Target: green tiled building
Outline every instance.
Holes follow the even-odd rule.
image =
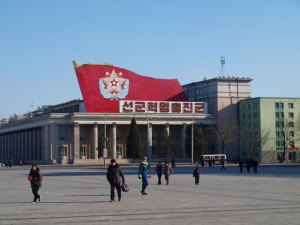
[[[286,162],[300,162],[300,156],[298,147],[300,147],[300,98],[283,98],[259,97],[257,98],[253,98],[241,100],[239,106],[240,136],[240,159],[252,159],[256,158],[261,162],[265,163]]]

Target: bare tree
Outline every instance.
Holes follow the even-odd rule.
[[[287,163],[288,163],[289,159],[289,153],[291,149],[291,146],[294,146],[297,139],[297,136],[299,136],[299,135],[295,135],[296,131],[297,133],[300,131],[299,124],[299,119],[295,120],[292,116],[291,118],[282,116],[283,117],[278,118],[276,122],[277,133],[276,135],[277,137],[281,137],[281,139],[283,143],[283,159],[280,161]]]
[[[261,148],[263,144],[267,143],[270,133],[270,130],[263,130],[260,134],[257,130],[253,132],[249,132],[249,130],[244,128],[241,128],[240,133],[241,144],[243,145],[243,148],[248,149],[250,150],[251,154],[252,160],[261,160]]]
[[[222,154],[226,154],[226,149],[229,144],[231,144],[238,143],[239,137],[239,127],[238,120],[231,117],[229,118],[231,119],[227,119],[225,114],[219,114],[218,117],[218,123],[217,127],[215,126],[211,126],[209,127],[210,133],[215,133],[215,135],[217,139],[220,143],[222,151]]]

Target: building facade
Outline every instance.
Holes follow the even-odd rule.
[[[144,152],[151,160],[158,155],[157,141],[162,129],[166,129],[172,148],[172,157],[187,160],[186,138],[188,134],[187,129],[194,124],[212,125],[216,123],[215,116],[207,113],[207,105],[203,102],[192,102],[188,100],[180,84],[176,79],[167,80],[142,76],[127,70],[109,65],[92,65],[88,64],[80,66],[74,63],[75,70],[84,100],[75,100],[65,103],[52,106],[44,106],[35,111],[21,115],[15,115],[8,119],[1,120],[0,127],[0,159],[17,162],[21,159],[26,163],[53,163],[92,164],[103,163],[104,157],[115,158],[126,161],[126,141],[131,120],[135,118],[142,137]]]
[[[239,103],[240,101],[251,97],[251,83],[252,79],[247,77],[222,77],[224,76],[211,79],[209,79],[184,85],[183,87],[190,101],[194,101],[207,102],[208,108],[208,113],[216,116],[216,126],[214,130],[216,137],[208,147],[207,151],[211,153],[226,153],[229,160],[232,161],[236,161],[239,157],[239,124],[238,120],[239,114]]]
[[[164,114],[156,114],[148,115],[144,114],[122,113],[118,114],[86,113],[51,113],[8,123],[0,125],[0,156],[2,160],[12,160],[17,163],[21,158],[24,162],[53,163],[93,164],[102,163],[103,157],[104,140],[107,139],[108,158],[126,159],[126,141],[131,120],[134,117],[141,133],[141,137],[145,154],[151,158],[156,158],[157,152],[157,140],[161,130],[165,129],[168,131],[172,147],[173,157],[186,159],[186,151],[185,147],[186,133],[187,128],[197,121],[200,121],[205,124],[214,124],[215,120],[213,116],[204,114],[200,115]]]
[[[243,159],[258,159],[263,163],[288,162],[299,162],[300,158],[298,146],[300,145],[300,98],[251,98],[253,99],[242,100],[239,107],[240,115],[240,157]]]

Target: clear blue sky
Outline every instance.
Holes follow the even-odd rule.
[[[117,66],[131,70],[139,74],[161,78],[177,78],[182,84],[218,76],[221,66],[219,57],[226,56],[226,69],[230,76],[248,76],[254,79],[252,83],[252,97],[300,97],[300,0],[294,0],[190,0],[154,0],[150,1],[134,0],[105,1],[95,0],[35,0],[0,0],[0,61],[1,65],[0,76],[1,81],[0,96],[0,118],[7,117],[13,113],[22,114],[43,105],[56,104],[78,98],[82,98],[72,63],[73,58],[80,64],[91,63],[111,63]]]

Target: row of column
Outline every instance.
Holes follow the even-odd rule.
[[[15,162],[19,161],[20,159],[25,160],[38,160],[42,159],[42,135],[41,128],[37,128],[33,129],[23,130],[2,134],[0,136],[0,160],[12,160]]]
[[[74,150],[74,158],[75,160],[80,158],[80,126],[78,123],[74,123],[73,133],[74,137],[74,144],[73,142]],[[90,148],[91,154],[91,158],[93,159],[97,159],[98,153],[98,125],[96,122],[93,126],[92,138],[91,149]],[[111,127],[110,133],[111,147],[111,157],[116,159],[117,155],[117,127],[116,123],[113,123]],[[148,156],[152,157],[152,144],[153,146],[152,137],[152,124],[150,123],[148,124],[147,125],[147,150]],[[186,124],[183,124],[181,130],[181,134],[182,142],[181,151],[182,157],[186,157],[185,145],[186,133]],[[168,135],[170,134],[170,129],[169,124],[166,124],[166,127]]]

